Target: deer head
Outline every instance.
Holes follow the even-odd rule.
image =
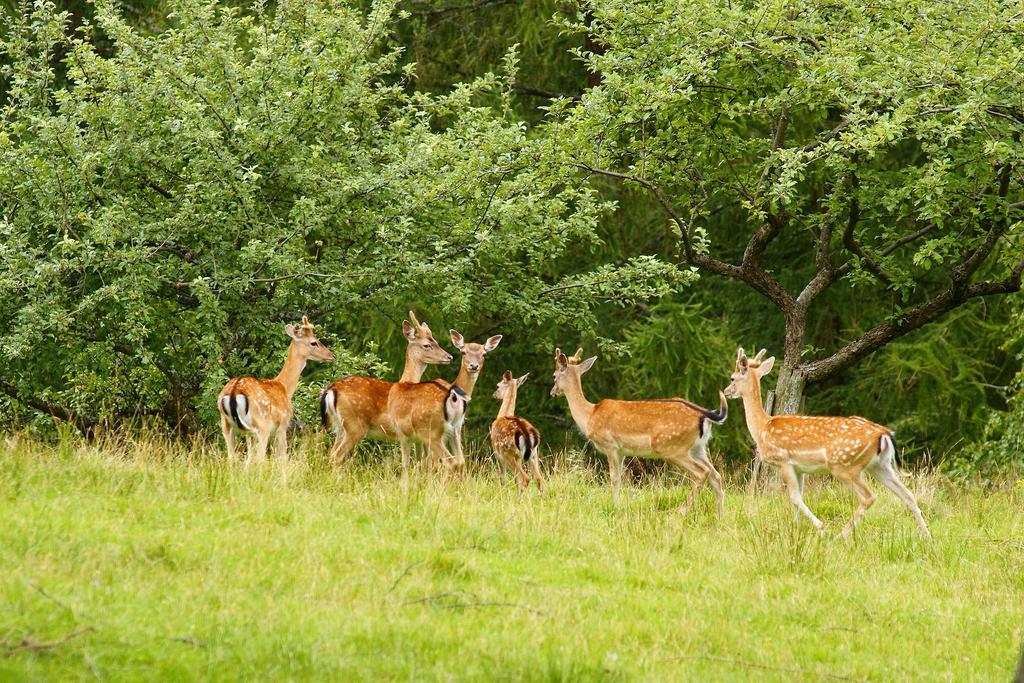
[[[729,386],[723,391],[728,398],[737,398],[749,392],[753,385],[759,382],[761,377],[770,373],[776,360],[773,356],[763,360],[767,349],[761,349],[752,360],[747,357],[742,347],[737,350],[737,358]]]
[[[513,378],[511,371],[506,370],[503,375],[502,379],[498,384],[493,396],[495,399],[504,400],[513,384],[517,389],[527,380],[529,373],[525,374],[518,378]]]
[[[553,378],[553,386],[549,395],[554,397],[564,394],[565,387],[573,383],[578,384],[580,376],[589,370],[596,361],[596,355],[581,362],[579,359],[582,354],[582,347],[571,357],[567,357],[556,348],[555,367]]]
[[[461,367],[471,375],[477,375],[482,369],[485,355],[496,348],[502,339],[502,335],[495,335],[487,339],[484,344],[476,343],[466,343],[463,336],[452,328],[450,335],[453,344],[462,354]]]
[[[412,322],[403,319],[403,332],[408,341],[407,353],[411,359],[424,364],[449,364],[454,357],[442,348],[435,340],[429,327],[426,323],[420,323],[416,317],[413,311],[409,311],[409,316]]]
[[[287,324],[284,331],[292,338],[291,346],[298,351],[302,357],[309,360],[329,362],[336,360],[333,352],[315,336],[313,326],[305,315],[300,325]]]

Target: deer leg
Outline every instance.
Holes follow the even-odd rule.
[[[800,472],[796,472],[796,485],[797,489],[802,499],[802,495],[805,473]],[[793,519],[795,525],[799,520],[799,516],[800,512],[798,508],[794,508]]]
[[[691,458],[689,453],[681,454],[664,458],[692,476],[692,484],[690,493],[683,505],[679,509],[680,513],[687,513],[696,499],[701,487],[710,475],[710,470],[700,462]]]
[[[724,496],[723,481],[721,475],[715,468],[709,456],[706,443],[699,443],[691,452],[691,456],[706,468],[708,478],[716,496],[716,501],[717,513],[719,517],[724,516]]]
[[[780,466],[780,473],[786,486],[789,497],[791,502],[798,511],[803,513],[812,523],[817,530],[821,531],[823,527],[822,523],[805,504],[802,498],[802,494],[797,479],[797,474],[791,466],[785,465]]]
[[[538,446],[533,452],[531,456],[531,466],[533,478],[536,482],[540,494],[544,492],[543,479],[541,472],[539,458],[540,460],[540,452]],[[528,487],[529,478],[526,482]]]
[[[525,492],[529,485],[530,479],[530,475],[525,470],[520,462],[519,457],[520,454],[516,451],[512,460],[515,469],[518,487],[519,486],[520,493]]]
[[[621,483],[622,471],[622,459],[620,453],[615,449],[610,449],[605,453],[608,463],[610,484],[612,489],[614,503],[618,504],[619,500],[619,491]]]
[[[451,451],[455,460],[455,465],[461,468],[465,465],[465,460],[462,439],[462,428],[461,425],[452,433],[452,449]]]
[[[899,500],[904,503],[914,516],[921,531],[925,537],[930,538],[931,536],[915,497],[913,493],[904,485],[892,464],[888,459],[884,460],[879,459],[868,468],[869,474],[896,495]]]
[[[276,459],[283,461],[281,462],[287,461],[288,457],[287,444],[287,427],[284,425],[280,425],[276,431],[275,438],[275,446],[274,450]]]
[[[257,430],[251,443],[246,461],[247,466],[255,462],[263,462],[266,458],[267,449],[269,440],[269,431]]]
[[[368,425],[355,424],[353,420],[349,419],[340,421],[341,425],[336,419],[335,441],[330,454],[331,463],[335,467],[339,467],[352,452],[368,431]]]
[[[408,474],[411,450],[411,445],[408,439],[404,437],[399,438],[400,443],[401,457],[402,475],[403,481],[407,480]]]
[[[238,456],[235,448],[234,433],[234,429],[226,415],[221,413],[221,424],[223,436],[227,446],[227,453],[228,461],[233,463],[237,462]]]
[[[860,471],[855,474],[844,473],[840,474],[834,473],[841,481],[854,491],[858,498],[858,505],[852,517],[840,534],[841,538],[849,535],[860,519],[873,504],[876,498],[874,494],[864,481]]]

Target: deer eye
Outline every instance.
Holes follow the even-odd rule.
[[[317,341],[313,341],[309,344],[311,344],[311,346],[315,347],[319,346],[319,342]]]

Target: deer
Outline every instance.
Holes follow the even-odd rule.
[[[693,476],[692,490],[680,511],[687,512],[707,480],[715,492],[718,516],[724,515],[724,493],[721,476],[712,463],[707,450],[712,424],[723,425],[729,413],[725,395],[719,392],[720,404],[718,411],[713,411],[681,398],[664,398],[641,400],[624,400],[604,399],[595,404],[587,400],[582,387],[581,376],[593,367],[596,356],[581,361],[582,349],[572,357],[567,357],[557,348],[551,396],[564,395],[574,421],[582,433],[607,458],[610,482],[614,500],[618,503],[622,472],[622,458],[627,455],[665,460]]]
[[[532,470],[532,480],[536,481],[538,489],[543,494],[543,483],[539,462],[540,432],[528,421],[515,415],[515,411],[518,388],[526,381],[529,373],[515,379],[511,371],[506,370],[492,397],[501,401],[498,413],[490,428],[492,446],[499,462],[506,469],[514,472],[521,493],[527,489],[531,480],[531,475],[526,472],[524,466],[528,464]]]
[[[336,358],[331,350],[315,336],[313,326],[304,315],[301,325],[288,324],[284,327],[291,341],[283,368],[275,378],[262,380],[249,377],[239,377],[229,380],[220,393],[218,400],[222,431],[227,446],[229,461],[237,461],[234,438],[236,430],[251,435],[245,465],[265,459],[271,433],[275,436],[275,456],[281,459],[287,458],[287,429],[293,417],[292,399],[307,361],[331,362]]]
[[[728,398],[742,398],[747,426],[762,460],[778,467],[794,510],[794,523],[802,512],[819,532],[823,532],[823,524],[804,503],[802,496],[803,481],[805,473],[828,472],[855,493],[858,503],[852,517],[840,533],[841,538],[848,536],[877,498],[862,477],[865,471],[891,491],[911,512],[925,537],[931,536],[914,495],[902,482],[895,464],[895,446],[893,430],[858,416],[845,417],[795,415],[768,416],[762,405],[760,379],[772,371],[775,357],[764,359],[765,349],[760,350],[753,359],[748,358],[741,346],[738,350],[730,385],[724,390]]]
[[[364,376],[348,376],[333,382],[322,390],[320,396],[321,421],[324,429],[335,428],[335,439],[330,455],[333,467],[340,467],[361,440],[368,435],[376,438],[397,439],[399,434],[392,427],[388,409],[389,394],[397,383]],[[420,381],[428,365],[447,365],[453,360],[453,355],[443,349],[434,338],[427,323],[420,323],[413,311],[409,311],[409,320],[403,320],[402,327],[407,343],[404,368],[398,383],[416,383]]]
[[[462,468],[465,463],[461,434],[466,405],[472,398],[472,392],[484,364],[484,357],[498,347],[503,335],[493,335],[483,343],[467,343],[462,335],[455,330],[449,330],[452,343],[462,354],[459,372],[453,384],[439,379],[423,382],[399,382],[392,387],[388,401],[389,415],[401,445],[403,473],[407,472],[411,449],[411,441],[415,440],[426,446],[431,469],[442,461],[452,468]],[[461,395],[461,411],[455,404],[457,395]],[[446,438],[452,441],[452,450],[448,449],[444,443]]]

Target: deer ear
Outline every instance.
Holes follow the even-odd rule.
[[[512,374],[510,370],[506,370],[503,374],[503,380],[507,382],[511,382],[513,378]]]
[[[559,356],[563,355],[559,347],[556,347],[555,351],[554,352],[554,357],[556,361],[558,360]]]
[[[556,356],[555,361],[557,371],[566,369],[568,362],[567,358],[563,353],[559,352]]]
[[[581,375],[589,370],[593,366],[597,359],[597,356],[593,356],[583,361],[578,364],[579,369],[579,373]]]
[[[739,347],[737,353],[737,361],[739,361],[744,358],[745,358],[745,353],[743,347]]]
[[[286,334],[293,339],[298,340],[301,338],[301,329],[297,329],[295,325],[291,324],[285,325],[285,330]]]
[[[417,333],[416,328],[412,324],[405,320],[404,319],[402,324],[403,328],[403,333],[409,341],[415,341]]]
[[[458,349],[462,349],[464,345],[464,337],[460,333],[453,329],[450,329],[450,337],[454,346]]]
[[[526,381],[529,376],[529,373],[527,373],[522,376],[516,379],[516,381],[517,387],[521,386]]]
[[[484,347],[485,353],[488,353],[494,350],[499,344],[503,337],[502,335],[495,335],[486,340]]]
[[[738,367],[743,373],[747,372],[749,368],[749,364],[748,360],[745,355],[739,355],[737,362]]]
[[[775,360],[775,356],[768,358],[762,362],[758,367],[758,376],[764,376],[770,373],[773,367]]]

